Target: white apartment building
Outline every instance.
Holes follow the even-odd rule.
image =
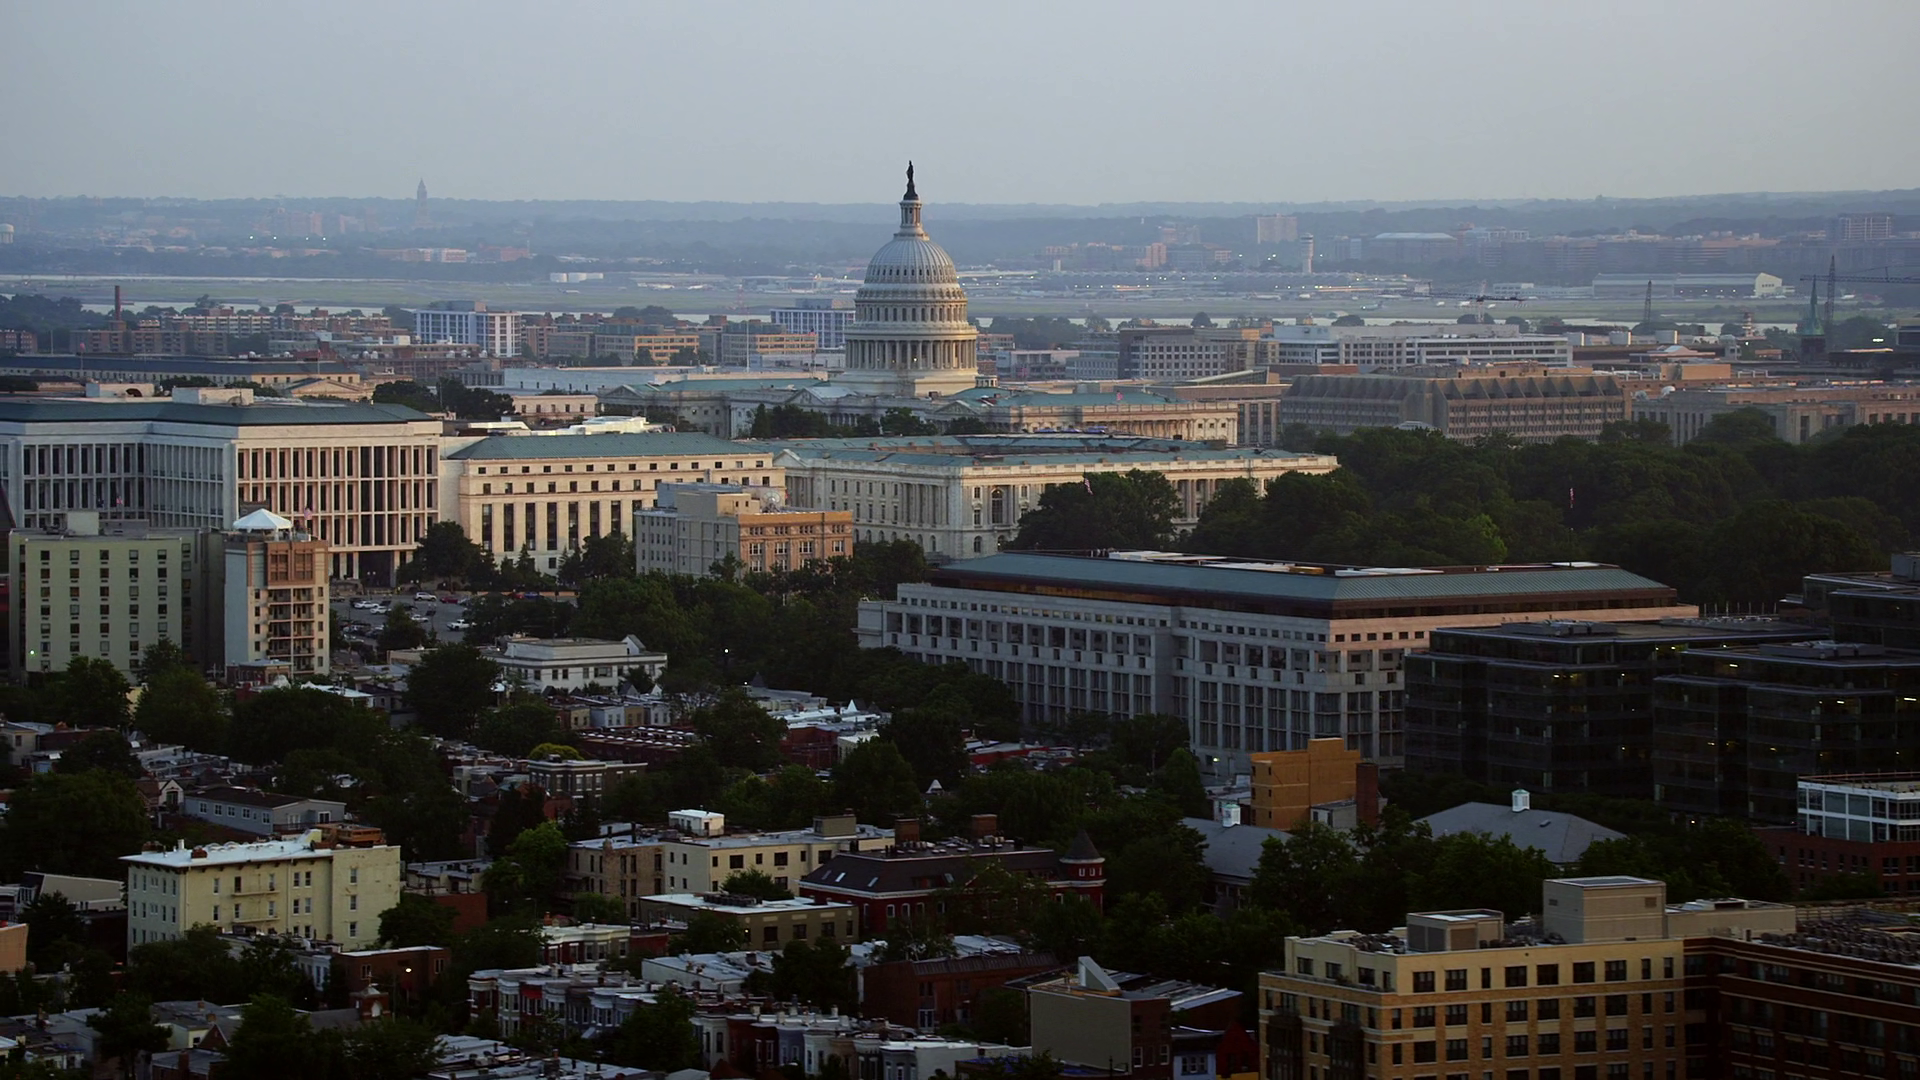
[[[901,585],[896,601],[863,601],[856,633],[863,647],[894,647],[926,663],[962,662],[1009,685],[1029,722],[1056,722],[1080,710],[1121,717],[1156,711],[1186,719],[1194,752],[1216,778],[1250,771],[1249,753],[1304,748],[1309,739],[1335,737],[1383,766],[1398,766],[1404,758],[1402,662],[1407,651],[1421,649],[1435,628],[1497,624],[1512,618],[1632,621],[1698,614],[1668,587],[1611,566],[1591,563],[1430,569],[1341,567],[1136,551],[1104,559],[1009,553],[936,569],[926,583]]]
[[[540,569],[552,573],[565,553],[589,539],[629,528],[633,512],[655,507],[660,486],[692,482],[745,484],[780,489],[785,477],[769,446],[734,442],[704,434],[684,432],[488,436],[463,443],[451,442],[444,457],[439,502],[472,540],[497,560],[510,560],[523,550],[531,553]]]
[[[483,302],[451,302],[438,307],[411,310],[415,321],[414,340],[426,345],[451,345],[472,347],[482,356],[508,358],[519,355],[521,339],[519,312],[490,312]]]
[[[187,929],[206,924],[228,933],[273,934],[336,942],[348,950],[372,947],[378,939],[378,916],[399,902],[402,874],[401,849],[382,843],[347,847],[349,832],[316,829],[299,838],[169,849],[121,857],[127,866],[128,946],[179,938]]]
[[[843,351],[846,343],[846,330],[854,321],[855,313],[851,305],[837,306],[835,301],[828,299],[811,300],[802,299],[793,307],[775,308],[770,311],[770,321],[789,333],[798,334],[812,333],[816,335],[817,349],[824,351]]]
[[[329,545],[329,576],[388,582],[429,526],[439,519],[440,422],[397,406],[294,402],[288,399],[256,399],[251,390],[179,389],[171,399],[48,400],[20,397],[0,397],[0,487],[13,520],[22,528],[58,528],[67,510],[97,511],[102,523],[141,520],[155,528],[222,529],[254,509],[264,508],[289,519]]]
[[[783,470],[789,501],[802,506],[852,512],[855,540],[866,542],[902,539],[916,541],[933,560],[948,560],[995,554],[1016,535],[1020,517],[1036,506],[1047,487],[1084,484],[1089,473],[1124,473],[1135,468],[1164,474],[1180,499],[1175,526],[1191,527],[1222,482],[1243,477],[1262,487],[1268,480],[1289,472],[1328,473],[1339,467],[1333,456],[1293,454],[1255,448],[1216,449],[1204,444],[1143,437],[1039,434],[799,440],[781,444],[773,462]]]

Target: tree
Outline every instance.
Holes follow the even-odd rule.
[[[745,929],[736,921],[714,913],[702,911],[688,917],[685,930],[670,941],[669,948],[671,952],[700,954],[733,952],[743,948],[748,944]]]
[[[1214,325],[1213,320],[1204,312],[1197,312],[1190,321],[1190,325],[1195,328],[1212,328]]]
[[[26,870],[105,878],[124,874],[118,857],[139,852],[149,833],[145,803],[129,778],[99,769],[72,774],[58,773],[39,774],[14,789],[6,815],[0,821],[0,871],[16,876]]]
[[[700,1059],[700,1046],[692,1021],[695,1010],[692,1001],[677,992],[666,992],[657,996],[654,1004],[639,1004],[618,1029],[603,1038],[602,1047],[607,1063],[637,1067],[664,1073],[697,1066]]]
[[[130,719],[128,697],[131,687],[127,680],[110,661],[77,655],[55,682],[52,695],[57,721],[72,727],[110,726],[123,729],[128,727]]]
[[[181,669],[198,672],[198,668],[184,649],[170,639],[164,637],[144,650],[136,669],[141,679],[150,683],[155,677],[172,670]]]
[[[768,713],[743,689],[732,687],[722,692],[714,702],[696,711],[691,720],[692,728],[707,744],[722,765],[758,770],[772,767],[780,761],[780,743],[786,732],[785,724]]]
[[[846,754],[833,770],[835,799],[838,804],[852,809],[862,823],[890,825],[898,816],[915,814],[921,806],[921,794],[914,771],[893,743],[878,738],[865,741]]]
[[[217,752],[225,747],[228,735],[229,721],[220,693],[195,670],[187,666],[165,665],[157,669],[149,663],[146,667],[146,683],[133,716],[133,725],[151,741],[171,743],[202,752]]]
[[[377,638],[377,644],[382,652],[418,648],[426,644],[428,640],[426,630],[411,617],[412,608],[408,605],[395,603],[389,609],[384,623]]]
[[[432,388],[413,380],[401,380],[379,384],[374,387],[371,400],[376,404],[391,404],[403,406],[424,413],[438,413],[442,407]]]
[[[63,751],[55,766],[57,772],[76,773],[94,769],[100,769],[132,779],[142,778],[147,774],[134,756],[126,737],[115,729],[101,729],[89,733],[73,746]]]
[[[394,906],[379,915],[379,937],[384,946],[390,948],[404,948],[427,945],[447,946],[453,941],[454,909],[420,894],[403,892]]]
[[[236,706],[229,736],[229,754],[244,762],[261,765],[284,760],[296,751],[306,749],[335,749],[355,755],[382,744],[390,733],[384,716],[347,698],[312,687],[292,686],[259,692]]]
[[[500,668],[471,644],[450,644],[429,650],[414,667],[408,678],[407,701],[415,710],[421,727],[430,733],[448,738],[467,738],[472,736],[477,717],[495,701],[494,685],[500,676]]]
[[[1331,325],[1337,327],[1353,327],[1366,325],[1365,317],[1355,314],[1344,314],[1332,321]]]
[[[168,1029],[153,1023],[151,1011],[151,1000],[143,995],[129,993],[114,995],[103,1009],[94,1014],[86,1023],[97,1033],[96,1054],[100,1062],[115,1061],[115,1076],[125,1077],[133,1074],[138,1055],[157,1053],[167,1048],[169,1039]]]
[[[420,1023],[397,1015],[390,1014],[374,1021],[360,1024],[348,1030],[343,1037],[346,1063],[353,1080],[403,1080],[426,1075],[440,1065],[439,1038],[431,1029]]]
[[[289,1001],[274,995],[260,995],[253,998],[242,1011],[240,1027],[226,1047],[222,1074],[235,1080],[276,1080],[287,1077],[324,1077],[314,1031],[306,1017],[297,1013]]]
[[[543,742],[535,745],[524,755],[530,760],[546,760],[550,759],[571,760],[582,760],[583,756],[580,751],[572,746],[556,742]]]
[[[754,897],[764,900],[792,900],[792,893],[785,887],[776,883],[769,875],[757,869],[746,869],[731,873],[721,884],[721,891],[729,894]]]
[[[631,921],[626,903],[619,898],[598,893],[574,893],[570,905],[570,915],[577,924],[625,925]]]
[[[21,920],[28,926],[28,959],[37,968],[46,970],[56,945],[83,945],[87,938],[87,928],[78,911],[60,892],[37,895],[21,912]]]
[[[491,908],[501,912],[543,913],[553,906],[564,874],[568,844],[558,825],[545,820],[540,825],[522,830],[508,846],[505,856],[495,861],[484,874],[483,887],[488,894]]]
[[[1189,729],[1185,720],[1171,714],[1152,713],[1137,715],[1120,721],[1112,727],[1112,750],[1123,762],[1151,774],[1169,761],[1173,753],[1188,747]]]
[[[773,959],[771,972],[761,978],[750,977],[750,981],[759,981],[774,1000],[797,1001],[818,1010],[839,1009],[851,1015],[859,1006],[859,996],[848,948],[833,938],[822,938],[815,942],[789,941]]]
[[[482,574],[489,566],[487,557],[481,548],[470,540],[459,522],[443,521],[432,524],[421,538],[410,567],[418,579],[443,578],[470,580]]]
[[[1410,910],[1445,910],[1485,908],[1501,911],[1510,918],[1538,911],[1541,899],[1541,882],[1556,875],[1556,868],[1538,848],[1520,848],[1508,837],[1491,838],[1482,834],[1462,833],[1436,839],[1436,850],[1430,870],[1414,878],[1408,885]]]
[[[1105,549],[1162,549],[1171,545],[1174,519],[1180,512],[1180,500],[1171,482],[1161,473],[1135,469],[1125,473],[1089,473],[1079,485],[1056,485],[1043,492],[1038,505],[1021,518],[1018,533],[1010,546],[1017,548],[1065,551]]]
[[[1211,818],[1211,806],[1201,777],[1197,760],[1191,752],[1183,747],[1174,751],[1155,777],[1154,787],[1169,797],[1186,817]]]
[[[473,737],[475,745],[516,758],[528,758],[535,747],[563,737],[554,710],[540,701],[521,701],[488,710],[482,714]]]

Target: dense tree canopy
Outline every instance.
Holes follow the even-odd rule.
[[[1173,522],[1181,510],[1178,493],[1162,473],[1136,469],[1123,473],[1089,473],[1080,485],[1064,484],[1045,489],[1037,506],[1022,517],[1011,548],[1054,551],[1084,551],[1106,548],[1129,549],[1160,549],[1170,545],[1174,534]]]

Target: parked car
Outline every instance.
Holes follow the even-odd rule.
[[[459,604],[462,602],[458,596],[449,592],[447,593],[441,593],[438,598],[439,602],[450,604]]]
[[[414,600],[428,603],[437,602],[438,598],[433,592],[422,591],[414,593]]]
[[[468,620],[462,619],[455,619],[448,624],[449,630],[463,631],[469,629],[472,625]]]

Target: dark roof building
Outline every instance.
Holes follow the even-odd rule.
[[[1507,838],[1519,848],[1539,850],[1549,861],[1562,868],[1574,866],[1592,843],[1600,840],[1621,839],[1623,834],[1574,815],[1532,808],[1526,791],[1515,791],[1511,805],[1470,802],[1422,818],[1419,822],[1429,826],[1435,838],[1463,834],[1478,834],[1493,839]]]
[[[1406,660],[1408,769],[1458,774],[1481,783],[1642,799],[1653,797],[1652,732],[1653,682],[1659,675],[1678,673],[1687,651],[1800,640],[1818,632],[1808,626],[1771,619],[1680,618],[1647,623],[1573,621],[1511,622],[1496,627],[1435,629],[1426,652],[1410,654]]]

